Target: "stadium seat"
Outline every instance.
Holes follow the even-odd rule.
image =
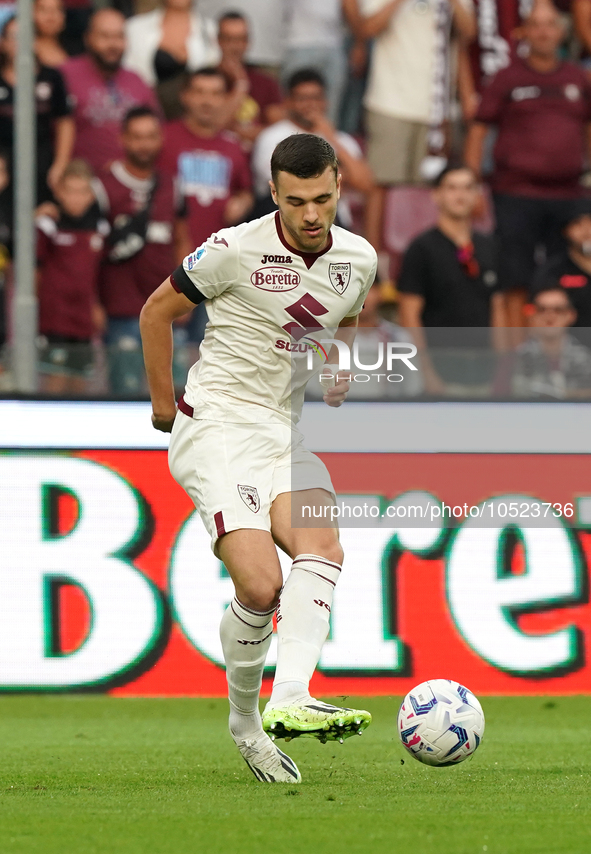
[[[390,189],[387,194],[384,215],[384,239],[387,250],[394,255],[402,255],[412,240],[419,234],[435,224],[437,217],[437,211],[429,188],[410,186],[403,186]]]
[[[393,187],[387,192],[384,214],[384,245],[391,258],[391,273],[395,279],[398,274],[402,257],[409,244],[417,235],[433,226],[437,218],[437,210],[431,196],[430,188],[409,186]]]

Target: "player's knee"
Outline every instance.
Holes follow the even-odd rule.
[[[315,553],[329,561],[342,565],[344,557],[344,553],[342,548],[340,542],[331,536],[319,541]]]
[[[340,543],[336,536],[335,532],[331,530],[326,532],[319,530],[313,532],[311,531],[306,532],[306,536],[302,538],[297,538],[291,545],[290,553],[295,557],[304,554],[316,555],[332,562],[342,565],[344,557],[344,553]],[[311,532],[314,536],[310,537]]]
[[[263,613],[271,610],[277,605],[282,588],[280,583],[269,581],[258,584],[256,588],[242,594],[241,601],[244,599],[243,604],[252,609]]]
[[[326,559],[338,564],[341,566],[344,559],[344,553],[340,542],[338,541],[332,541],[326,548],[322,555]]]

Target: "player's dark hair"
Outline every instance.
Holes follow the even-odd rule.
[[[446,165],[436,177],[433,181],[433,187],[437,188],[440,187],[445,179],[450,173],[458,171],[469,171],[477,182],[477,177],[473,169],[465,163],[461,161],[449,161]]]
[[[128,110],[122,121],[122,130],[126,132],[131,122],[137,119],[148,117],[152,118],[159,123],[159,117],[153,108],[147,105],[139,105]]]
[[[286,85],[287,90],[290,95],[297,86],[307,83],[315,83],[322,87],[323,90],[326,90],[326,82],[323,76],[315,68],[302,68],[291,75],[288,79]]]
[[[536,305],[537,298],[542,295],[548,293],[554,293],[559,292],[564,296],[570,308],[575,309],[569,292],[558,283],[554,284],[550,283],[540,287],[530,296],[530,304]]]
[[[226,74],[220,69],[213,66],[205,66],[185,74],[182,86],[182,91],[185,91],[189,89],[194,79],[200,77],[218,77],[223,80],[226,93],[233,87]]]
[[[271,162],[271,171],[273,182],[277,185],[278,172],[286,172],[302,179],[316,177],[324,173],[328,167],[332,168],[336,177],[338,173],[338,162],[336,154],[331,145],[322,137],[312,134],[293,134],[280,142],[273,151]]]
[[[247,19],[245,15],[238,11],[228,11],[219,17],[218,22],[218,26],[222,24],[225,21],[232,21],[239,20],[243,21],[248,24]]]

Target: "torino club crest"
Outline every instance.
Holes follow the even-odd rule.
[[[251,486],[238,484],[238,490],[241,498],[246,505],[252,512],[257,513],[260,508],[260,501],[257,489]]]
[[[335,290],[339,295],[343,294],[347,288],[351,277],[351,263],[330,263],[328,273],[331,284]]]

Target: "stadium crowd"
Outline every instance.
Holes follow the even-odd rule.
[[[559,9],[548,0],[193,0],[120,0],[95,9],[90,0],[35,0],[37,149],[37,235],[40,389],[50,394],[105,393],[126,398],[145,394],[138,320],[143,302],[185,256],[218,229],[268,213],[274,206],[268,189],[270,156],[275,145],[291,133],[306,132],[323,135],[337,152],[344,181],[336,224],[363,234],[379,253],[378,277],[361,319],[362,348],[381,337],[417,344],[421,377],[385,389],[384,395],[488,393],[504,396],[591,397],[591,111],[591,0],[562,0]],[[13,240],[13,119],[18,21],[10,4],[0,4],[0,347],[10,348]],[[197,352],[207,315],[202,305],[176,330],[179,383],[187,360]],[[382,396],[381,388],[360,382],[358,396]],[[7,359],[0,380],[10,390]]]

